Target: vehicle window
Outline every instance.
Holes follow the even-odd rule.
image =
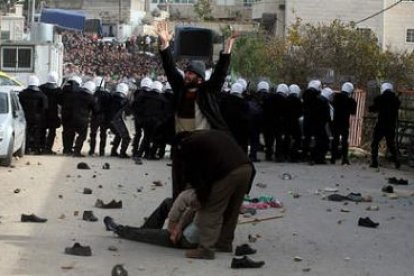
[[[11,79],[4,76],[0,76],[0,86],[10,85],[13,86],[21,86],[17,82]]]
[[[12,111],[16,111],[20,110],[19,105],[18,98],[16,94],[12,92],[11,94],[12,106]]]
[[[0,114],[8,113],[9,109],[8,111],[8,94],[4,93],[0,93]]]

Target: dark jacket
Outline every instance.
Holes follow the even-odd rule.
[[[108,117],[110,122],[119,117],[123,114],[122,113],[127,106],[128,104],[128,98],[120,93],[114,93],[111,98],[111,101],[109,106],[109,110]]]
[[[249,132],[249,105],[246,99],[231,94],[223,97],[220,103],[220,109],[226,123],[229,127],[230,131],[239,143],[239,145],[242,140],[246,140],[247,145],[247,139]]]
[[[25,117],[28,124],[29,125],[41,127],[45,127],[46,119],[46,111],[48,107],[48,100],[45,94],[36,86],[30,86],[19,93],[19,99],[25,113]]]
[[[74,106],[74,99],[76,95],[80,90],[80,86],[75,82],[71,81],[68,81],[64,86],[61,93],[58,98],[58,103],[61,107],[61,115],[62,123],[63,127],[70,126],[72,122],[72,117],[74,116],[73,112]]]
[[[79,128],[87,128],[90,118],[91,112],[96,112],[96,107],[95,100],[91,94],[82,89],[78,91],[70,92],[69,91],[65,94],[63,99],[62,114],[62,121],[64,121],[64,127],[66,122],[66,127]]]
[[[197,92],[196,101],[201,111],[213,129],[225,130],[228,131],[226,124],[221,114],[218,102],[219,94],[220,92],[226,77],[230,62],[230,54],[225,54],[221,53],[219,60],[209,80],[200,85]],[[164,50],[160,51],[161,56],[165,73],[175,95],[174,105],[176,110],[180,108],[180,105],[183,101],[185,94],[184,80],[183,77],[177,69],[172,56],[170,46]]]
[[[286,97],[285,118],[287,124],[292,123],[297,123],[300,121],[298,121],[301,116],[303,116],[303,104],[300,98],[295,95],[290,95]]]
[[[96,120],[102,123],[109,123],[110,119],[110,108],[112,97],[111,93],[109,91],[102,89],[100,89],[95,92],[93,96],[95,100],[96,107],[96,111],[92,113],[92,120]]]
[[[58,97],[59,99],[61,92],[62,94],[62,90],[57,84],[53,83],[46,83],[42,85],[41,84],[40,88],[48,98],[48,107],[46,111],[46,127],[49,128],[56,128],[60,127],[61,121],[58,112]]]
[[[136,104],[136,111],[137,117],[141,123],[150,121],[154,122],[155,121],[165,121],[167,117],[165,113],[167,110],[167,101],[160,93],[152,91],[142,91],[139,95]]]
[[[398,111],[401,103],[397,96],[396,96],[394,92],[388,90],[376,97],[375,97],[373,105],[369,107],[369,111],[378,113],[377,125],[376,126],[377,128],[386,129],[395,129],[398,117]]]
[[[184,174],[185,181],[195,189],[198,200],[203,204],[207,201],[211,191],[212,184],[216,181],[224,177],[233,170],[244,164],[251,164],[254,171],[254,167],[247,156],[230,135],[223,131],[215,130],[198,130],[191,132],[184,132],[177,135],[177,161],[180,162],[182,170],[180,173]],[[254,177],[253,173],[250,183],[250,188]]]
[[[356,101],[352,98],[345,92],[340,92],[342,93],[335,93],[333,99],[332,105],[334,109],[334,116],[333,123],[335,127],[338,127],[349,128],[349,119],[351,115],[355,115],[356,113],[357,105]]]

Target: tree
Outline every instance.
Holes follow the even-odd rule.
[[[197,3],[194,4],[194,11],[201,20],[211,20],[212,18],[212,0],[198,0]]]
[[[262,76],[266,76],[275,83],[279,82],[294,83],[305,85],[310,78],[319,78],[323,80],[327,72],[334,72],[333,83],[339,85],[346,76],[356,82],[359,87],[365,87],[368,81],[375,80],[379,82],[386,79],[392,81],[398,85],[412,85],[414,69],[414,55],[406,52],[400,53],[394,53],[388,50],[384,51],[378,46],[377,39],[373,33],[365,30],[360,30],[351,24],[345,24],[337,20],[327,24],[312,25],[303,23],[299,19],[289,28],[285,40],[267,36],[264,32],[244,37],[236,44],[232,60],[233,69],[245,77],[254,79]]]

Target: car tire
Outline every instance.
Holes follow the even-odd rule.
[[[14,141],[14,137],[13,138],[10,142],[7,155],[6,157],[0,160],[0,164],[1,166],[5,166],[7,167],[11,165],[13,154]]]
[[[15,156],[20,157],[18,158],[22,158],[24,156],[26,148],[26,138],[24,135],[21,146],[16,152]]]

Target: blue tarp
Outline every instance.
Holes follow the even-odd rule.
[[[83,13],[58,9],[43,9],[40,18],[40,22],[52,24],[56,25],[62,28],[83,31],[85,22],[85,16]]]

